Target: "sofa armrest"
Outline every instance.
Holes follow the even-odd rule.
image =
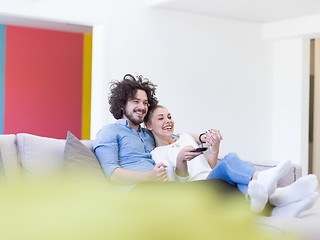
[[[283,187],[289,185],[295,181],[302,176],[302,170],[301,165],[297,164],[292,164],[287,174],[280,179],[277,184],[278,187]],[[252,163],[256,169],[257,170],[259,171],[266,170],[273,167],[277,166],[278,162],[270,161],[246,161]],[[204,156],[207,160],[208,158],[208,154],[209,154],[208,150],[204,152]],[[222,158],[223,157],[219,156],[218,160],[219,162]]]
[[[283,187],[289,185],[295,181],[302,176],[302,169],[300,165],[298,164],[292,164],[291,167],[286,175],[281,178],[278,182],[278,187]],[[266,161],[264,162],[251,162],[255,167],[258,170],[266,170],[272,167],[274,167],[279,163],[270,161]]]

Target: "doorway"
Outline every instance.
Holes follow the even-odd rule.
[[[0,134],[9,134],[23,132],[49,137],[64,138],[68,130],[81,139],[90,139],[91,101],[92,44],[92,27],[58,22],[52,22],[36,19],[30,19],[0,15],[0,92],[3,92],[0,96]]]
[[[316,174],[319,178],[320,174],[320,114],[320,39],[311,39],[310,46],[310,90],[309,113],[309,173]]]

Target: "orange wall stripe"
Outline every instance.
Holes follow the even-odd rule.
[[[82,108],[82,139],[90,139],[90,129],[91,107],[91,84],[92,62],[92,34],[84,34],[83,55],[83,87]]]

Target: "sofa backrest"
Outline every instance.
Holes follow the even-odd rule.
[[[26,175],[36,176],[40,176],[55,173],[61,170],[63,166],[63,155],[65,144],[65,140],[44,137],[28,134],[23,133],[19,133],[17,136],[17,144],[20,161]]]
[[[289,185],[294,182],[299,178],[302,176],[302,169],[300,165],[298,164],[294,164],[292,163],[290,168],[288,172],[278,181],[277,186],[278,187],[284,187]],[[256,170],[261,171],[269,169],[270,167],[274,167],[279,163],[275,162],[270,162],[272,161],[265,162],[259,161],[261,162],[252,162],[256,169]]]
[[[0,149],[6,174],[8,178],[18,178],[22,176],[22,172],[27,175],[35,177],[51,175],[60,172],[64,165],[65,161],[64,155],[66,140],[64,139],[57,139],[22,133],[16,135],[12,134],[4,135],[0,135]],[[278,186],[281,187],[288,185],[301,177],[301,166],[297,164],[293,164],[289,172],[278,182]],[[255,162],[253,163],[257,170],[264,170],[277,165],[275,163],[269,161],[264,163],[260,162]],[[92,146],[93,140],[81,140],[82,143],[93,152]],[[81,157],[82,152],[75,148],[76,152],[67,154],[70,155],[75,154],[82,162],[87,161]],[[91,159],[96,156],[92,156],[90,161],[88,154],[84,154],[83,157],[88,157],[88,161],[97,162],[96,166],[99,164],[97,159]],[[70,160],[75,162],[75,158]],[[77,162],[76,165],[80,165]]]
[[[19,133],[15,135],[14,134],[0,135],[0,149],[6,174],[8,178],[18,177],[18,178],[22,176],[22,168],[23,170],[23,174],[27,176],[37,177],[46,176],[60,172],[64,164],[64,153],[66,140],[39,136],[25,133]],[[92,140],[80,140],[84,145],[92,151]]]

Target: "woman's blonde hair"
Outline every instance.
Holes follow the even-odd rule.
[[[159,108],[165,108],[164,106],[160,105],[155,105],[152,109],[148,111],[148,113],[145,118],[144,121],[145,125],[150,124],[151,122],[151,117],[154,111]]]

